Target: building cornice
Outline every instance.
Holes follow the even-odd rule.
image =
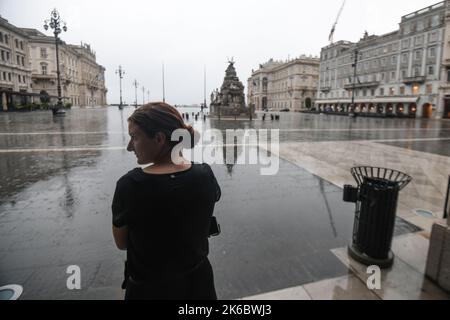
[[[402,23],[409,20],[411,20],[420,17],[421,17],[427,14],[445,9],[445,2],[447,1],[442,1],[440,2],[435,4],[416,11],[403,16],[402,15],[401,22]]]
[[[6,19],[1,16],[0,17],[0,26],[25,38],[28,38],[27,34],[22,31],[21,28],[19,28],[13,25]]]
[[[300,59],[296,59],[282,63],[279,63],[272,65],[264,67],[253,72],[250,78],[250,79],[258,75],[263,74],[269,74],[278,72],[296,65],[299,65],[315,67],[319,67],[320,63],[320,59],[318,58],[298,58]]]

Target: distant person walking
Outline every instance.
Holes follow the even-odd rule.
[[[172,133],[179,128],[189,131],[191,148],[195,145],[193,128],[186,125],[178,111],[168,104],[159,102],[145,105],[137,109],[128,120],[130,139],[127,150],[135,154],[139,165],[152,164],[143,169],[137,168],[122,176],[117,183],[112,206],[113,236],[118,249],[127,251],[124,287],[126,287],[125,300],[141,299],[164,300],[217,300],[212,267],[208,259],[209,250],[208,238],[211,234],[214,207],[221,197],[221,190],[209,165],[192,163],[184,159],[181,153],[171,156],[173,149],[180,141],[171,141]]]

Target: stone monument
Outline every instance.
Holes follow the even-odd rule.
[[[238,77],[234,66],[235,62],[232,59],[227,62],[229,63],[223,83],[220,90],[216,89],[211,93],[211,100],[210,111],[212,116],[221,117],[226,117],[230,118],[235,117],[252,117],[254,112],[251,108],[247,108],[245,104],[244,86]]]

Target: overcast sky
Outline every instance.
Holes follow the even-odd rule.
[[[171,0],[120,0],[79,0],[75,1],[53,0],[0,0],[0,15],[14,25],[21,27],[35,28],[43,32],[43,20],[48,19],[53,8],[57,7],[63,20],[67,21],[68,31],[61,36],[67,43],[78,44],[82,41],[91,44],[97,55],[97,62],[106,68],[106,83],[108,90],[108,103],[119,103],[119,80],[115,72],[120,64],[127,71],[123,82],[124,100],[128,103],[134,103],[134,90],[132,83],[136,78],[139,83],[138,100],[142,101],[142,86],[150,90],[150,100],[162,100],[162,64],[164,60],[166,75],[166,101],[173,104],[197,104],[203,102],[203,70],[206,65],[207,77],[207,100],[213,89],[221,86],[227,65],[227,57],[234,57],[238,74],[245,87],[252,70],[269,59],[282,60],[302,55],[319,55],[320,49],[328,44],[328,36],[343,0]],[[366,30],[371,34],[382,34],[396,30],[402,16],[439,2],[427,0],[347,0],[335,33],[335,40],[357,41]]]

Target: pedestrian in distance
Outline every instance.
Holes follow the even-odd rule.
[[[213,271],[208,258],[209,251],[208,238],[220,234],[220,228],[213,214],[216,202],[220,201],[221,191],[210,165],[190,162],[184,158],[181,150],[188,147],[193,148],[198,140],[198,135],[191,126],[185,124],[179,112],[171,106],[162,102],[145,104],[136,110],[128,120],[130,139],[127,150],[135,154],[139,166],[150,164],[143,169],[140,167],[130,171],[118,180],[112,204],[113,237],[118,248],[127,251],[127,260],[125,266],[125,279],[123,285],[126,300],[217,300]],[[172,141],[172,136],[175,131],[183,136],[177,141]],[[178,144],[183,141],[183,148]]]

